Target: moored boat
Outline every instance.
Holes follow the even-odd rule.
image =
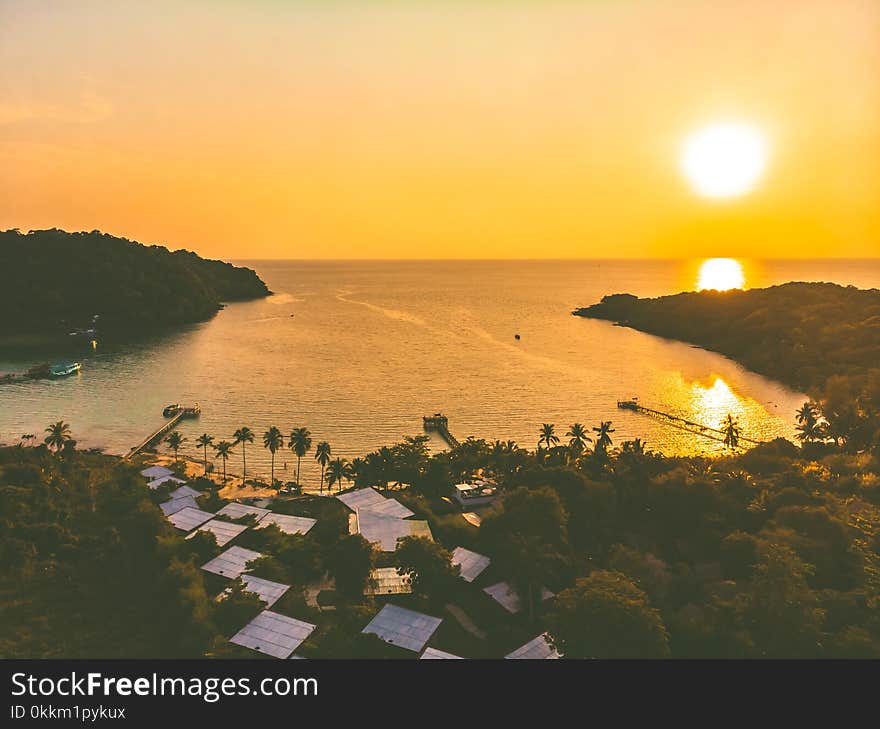
[[[67,361],[54,364],[49,367],[49,375],[52,377],[64,377],[72,375],[80,371],[82,363],[74,361]]]

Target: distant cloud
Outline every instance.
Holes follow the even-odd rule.
[[[93,91],[83,91],[74,103],[50,103],[27,100],[16,101],[12,100],[0,101],[0,125],[33,122],[68,123],[73,124],[90,124],[99,122],[111,116],[114,111],[113,105],[106,99]]]

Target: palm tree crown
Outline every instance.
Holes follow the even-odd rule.
[[[593,427],[592,430],[598,434],[596,444],[600,449],[605,450],[613,444],[610,434],[615,432],[615,429],[611,428],[612,421],[602,421],[598,427]]]
[[[553,446],[559,443],[559,438],[555,434],[555,425],[545,423],[541,425],[540,436],[538,442],[538,447],[540,448],[542,444],[546,444],[547,448],[549,449]]]
[[[174,452],[175,456],[175,460],[177,460],[180,446],[188,439],[181,435],[179,431],[172,431],[165,439],[165,441]]]
[[[213,444],[214,439],[211,435],[204,433],[198,437],[196,441],[197,446],[203,448],[204,462],[204,473],[207,474],[207,448]]]
[[[328,472],[328,483],[331,488],[333,484],[337,484],[340,491],[342,489],[342,479],[350,480],[351,476],[350,465],[346,459],[342,458],[336,458],[329,463]]]
[[[234,440],[233,445],[242,444],[243,469],[242,480],[242,486],[244,486],[246,479],[246,452],[245,447],[246,443],[253,443],[255,438],[253,431],[248,426],[242,426],[234,432],[233,437]]]
[[[292,429],[289,438],[289,447],[297,456],[297,471],[296,476],[297,484],[300,485],[300,467],[302,457],[310,450],[312,443],[311,434],[309,430],[304,427]]]
[[[232,454],[232,450],[235,445],[231,442],[223,440],[218,443],[214,446],[216,453],[215,458],[220,457],[223,463],[223,482],[226,483],[226,465],[227,461]]]
[[[58,421],[49,425],[45,430],[47,434],[43,442],[53,451],[58,452],[65,448],[72,439],[71,432],[69,424],[63,421]]]
[[[316,445],[315,459],[321,466],[321,482],[320,491],[323,492],[323,486],[326,468],[331,459],[331,447],[329,443],[324,440]]]
[[[274,487],[275,481],[274,476],[275,452],[284,446],[284,440],[282,432],[276,427],[272,425],[263,435],[263,446],[270,451],[271,457],[271,483]]]
[[[724,434],[724,444],[731,449],[737,448],[741,434],[741,429],[736,418],[735,418],[729,413],[722,425],[722,430]]]
[[[587,442],[592,442],[592,438],[587,435],[585,426],[580,423],[573,423],[565,435],[570,438],[569,444],[569,448],[575,456],[583,452]]]

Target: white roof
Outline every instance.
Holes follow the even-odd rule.
[[[277,658],[284,659],[288,658],[299,645],[309,636],[317,626],[266,610],[261,613],[230,639],[230,642],[246,647]]]
[[[236,524],[216,519],[206,522],[185,538],[189,539],[199,531],[207,531],[211,532],[215,535],[218,546],[223,546],[233,539],[248,528],[246,525]]]
[[[488,594],[510,613],[514,614],[519,613],[522,609],[521,599],[519,594],[508,582],[500,582],[483,589]],[[550,598],[555,595],[545,587],[542,587],[540,597],[542,601]]]
[[[415,536],[426,537],[433,540],[428,523],[420,520],[406,520],[394,517],[380,515],[370,511],[363,511],[359,510],[355,521],[356,532],[362,534],[367,541],[379,545],[382,551],[390,552],[395,550],[399,539],[409,536]]]
[[[190,531],[195,528],[214,517],[212,513],[203,511],[197,508],[186,507],[169,516],[168,520],[177,528],[184,531]]]
[[[246,574],[240,575],[247,591],[257,594],[263,601],[267,603],[267,607],[271,607],[290,589],[290,585],[283,584]]]
[[[185,496],[190,496],[194,498],[200,496],[202,493],[188,486],[182,486],[169,494],[171,499],[176,499],[181,498]]]
[[[563,656],[550,644],[548,634],[542,634],[522,646],[504,657],[507,659],[527,659],[531,660],[550,659],[559,659]]]
[[[433,648],[430,647],[425,649],[424,653],[420,657],[420,659],[462,659],[462,657]]]
[[[375,489],[368,487],[341,494],[336,497],[353,511],[370,511],[380,514],[402,518],[413,516],[413,512],[392,498],[387,498],[378,493]]]
[[[289,534],[305,534],[315,525],[317,520],[306,517],[269,513],[259,523],[255,528],[262,528],[274,524],[283,532]]]
[[[469,550],[463,547],[457,547],[453,552],[451,563],[454,565],[460,565],[462,579],[468,582],[472,582],[491,564],[491,559],[488,557]]]
[[[228,578],[233,579],[242,575],[245,571],[248,562],[261,558],[263,554],[256,551],[236,546],[233,546],[228,549],[202,566],[203,570]]]
[[[364,595],[375,595],[408,594],[412,593],[412,582],[411,578],[408,574],[400,575],[395,567],[376,568],[371,572],[370,579],[374,584],[368,584],[364,591]]]
[[[148,484],[149,489],[155,489],[166,482],[184,484],[182,483],[186,483],[186,480],[177,477],[173,475],[165,475],[152,480]]]
[[[361,632],[375,634],[387,643],[416,652],[421,651],[424,646],[442,622],[442,618],[437,618],[387,603]]]
[[[190,508],[198,510],[198,505],[193,497],[185,495],[179,498],[175,498],[160,504],[160,508],[167,517],[185,508]]]
[[[143,469],[140,474],[150,480],[156,479],[165,476],[174,475],[174,471],[163,466],[156,465]]]
[[[261,508],[256,506],[252,506],[235,502],[231,502],[217,512],[220,515],[224,515],[232,519],[238,519],[251,514],[255,516],[258,521],[270,513],[270,509]]]

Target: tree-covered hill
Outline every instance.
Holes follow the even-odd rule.
[[[0,333],[54,333],[90,325],[93,316],[98,314],[100,331],[132,334],[207,319],[226,302],[263,297],[271,293],[253,270],[214,260],[206,260],[186,250],[171,251],[161,246],[149,246],[95,231],[74,233],[53,229],[24,233],[14,230],[0,232],[0,270],[4,271],[4,284],[0,289]]]
[[[575,315],[610,320],[648,333],[693,343],[729,356],[753,370],[814,394],[819,393],[835,375],[863,379],[880,366],[880,290],[864,290],[827,283],[794,282],[763,289],[691,292],[651,299],[641,299],[628,294],[606,296],[600,303],[574,311]]]

